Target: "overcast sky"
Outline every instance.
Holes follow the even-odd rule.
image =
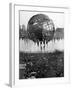
[[[23,25],[24,24],[27,29],[27,25],[29,20],[33,15],[40,14],[44,14],[49,16],[49,19],[50,17],[53,21],[55,25],[55,28],[60,27],[60,28],[64,28],[64,14],[62,13],[53,13],[45,12],[47,13],[43,12],[33,12],[29,11],[31,12],[25,11],[20,11],[20,25]]]

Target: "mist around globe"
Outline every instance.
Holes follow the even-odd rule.
[[[36,53],[44,52],[42,53],[47,52],[47,53],[51,52],[55,52],[56,50],[63,51],[64,51],[64,40],[63,39],[61,40],[62,39],[58,40],[53,41],[55,40],[53,40],[46,44],[45,42],[45,48],[43,42],[41,45],[40,42],[38,46],[37,43],[32,42],[34,41],[28,40],[24,40],[20,39],[20,46],[19,50],[22,52]],[[42,49],[41,50],[41,48],[42,48]]]

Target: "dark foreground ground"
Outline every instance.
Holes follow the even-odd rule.
[[[61,52],[57,51],[53,53],[26,53],[20,52],[19,55],[19,79],[35,78],[43,78],[58,77],[64,77],[64,52]]]

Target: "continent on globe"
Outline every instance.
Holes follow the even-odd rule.
[[[29,21],[28,20],[27,30],[29,38],[30,39],[34,41],[35,42],[40,43],[38,42],[43,43],[41,42],[45,43],[45,40],[47,44],[50,40],[52,40],[54,35],[55,29],[53,21],[46,15],[44,14],[36,14],[38,15],[33,15],[35,16],[31,17]]]

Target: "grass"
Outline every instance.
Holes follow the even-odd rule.
[[[49,78],[54,77],[64,77],[64,52],[57,51],[53,53],[28,53],[20,52],[19,55],[19,62],[20,66],[19,69],[20,67],[19,72],[19,79],[24,79],[33,78],[31,77],[36,78],[47,78],[51,77]]]

